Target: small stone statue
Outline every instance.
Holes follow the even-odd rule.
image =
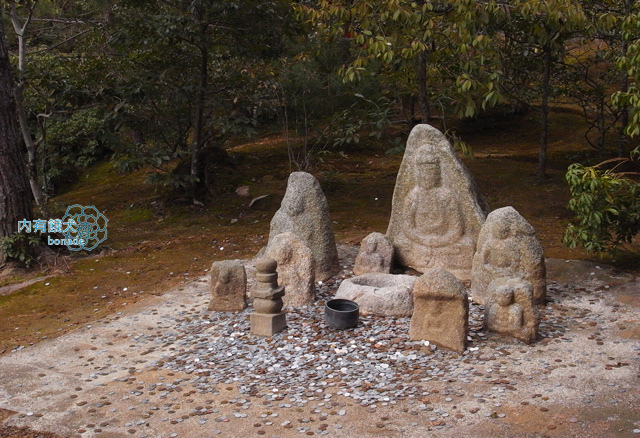
[[[467,292],[463,284],[449,272],[441,268],[434,268],[427,271],[415,281],[413,292],[414,308],[410,324],[409,336],[411,340],[427,340],[439,346],[462,353],[466,349],[467,341],[469,306]]]
[[[280,284],[286,288],[287,293],[283,299],[286,308],[291,308],[307,306],[313,304],[315,299],[314,260],[312,253],[308,246],[292,233],[288,232],[279,234],[275,237],[265,251],[265,256],[273,258],[277,263],[277,271]]]
[[[258,285],[252,294],[254,298],[253,304],[255,311],[250,315],[251,329],[252,334],[263,336],[270,336],[283,330],[286,326],[286,315],[282,312],[283,302],[282,297],[285,295],[284,286],[278,286],[277,262],[271,258],[261,258],[256,263],[256,278]]]
[[[528,343],[533,342],[537,336],[539,323],[534,302],[533,286],[528,281],[517,278],[499,278],[491,282],[487,288],[488,294],[485,307],[485,325],[488,330],[508,336],[514,337]]]
[[[355,260],[354,271],[355,275],[362,275],[368,273],[390,273],[394,253],[393,246],[389,239],[384,235],[378,232],[375,232],[370,234],[362,240],[361,246],[358,254]]]
[[[481,229],[478,240],[477,251],[473,259],[471,292],[473,301],[484,306],[490,282],[501,277],[512,278],[522,278],[533,286],[534,301],[538,304],[544,303],[546,298],[546,271],[543,250],[536,236],[534,228],[511,206],[495,210],[489,214]]]
[[[238,312],[247,307],[246,298],[246,274],[243,264],[236,260],[214,261],[210,270],[211,299],[208,309],[215,311],[229,311]]]

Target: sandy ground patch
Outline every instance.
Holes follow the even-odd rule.
[[[640,319],[638,279],[582,264],[581,268],[597,275],[572,275],[550,266],[549,301],[541,310],[541,338],[532,346],[497,338],[482,330],[482,308],[472,305],[469,349],[463,354],[435,350],[407,339],[409,318],[363,317],[355,330],[333,331],[323,321],[323,301],[334,294],[341,279],[351,275],[354,250],[342,248],[343,272],[319,287],[317,304],[288,314],[288,329],[270,339],[256,338],[248,335],[248,315],[252,308],[238,314],[207,312],[209,295],[206,277],[157,297],[152,297],[62,337],[0,356],[0,419],[6,427],[25,427],[73,437],[181,437],[248,436],[415,437],[502,436],[535,437],[640,437]]]

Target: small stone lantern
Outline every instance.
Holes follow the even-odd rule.
[[[262,336],[270,336],[283,330],[286,326],[286,314],[282,312],[283,302],[282,298],[285,293],[283,286],[278,286],[278,275],[276,271],[277,263],[273,258],[261,258],[256,263],[256,278],[258,285],[252,294],[254,298],[253,304],[255,311],[250,314],[251,334]]]

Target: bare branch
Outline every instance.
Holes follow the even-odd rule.
[[[30,7],[28,15],[24,23],[23,31],[25,29],[26,29],[32,18],[36,7],[38,2],[38,0],[34,0]]]
[[[35,22],[57,23],[68,24],[86,24],[86,22],[77,18],[70,19],[54,18],[33,18],[32,21]]]
[[[89,28],[60,42],[49,47],[32,52],[33,54],[40,53],[42,52],[51,50],[65,44],[66,43],[75,39],[91,31],[93,29]]]
[[[13,27],[16,34],[20,37],[24,34],[24,29],[21,24],[18,15],[15,1],[11,0],[10,3],[10,16]]]

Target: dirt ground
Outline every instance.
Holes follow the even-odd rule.
[[[206,276],[157,297],[150,297],[68,334],[0,357],[0,411],[4,418],[0,437],[54,437],[34,430],[43,430],[66,437],[163,437],[264,436],[293,437],[319,435],[334,437],[455,437],[459,436],[552,437],[631,437],[640,435],[640,296],[640,279],[591,262],[548,259],[549,302],[543,307],[539,341],[529,346],[487,335],[481,327],[481,307],[472,306],[470,347],[463,355],[439,350],[435,352],[407,340],[408,318],[368,317],[361,322],[367,332],[330,331],[322,320],[323,301],[334,293],[338,279],[350,276],[355,248],[342,246],[343,273],[320,289],[320,302],[301,313],[290,312],[287,329],[273,338],[256,340],[245,333],[249,310],[238,314],[217,314],[207,311],[209,294]],[[381,373],[377,398],[368,400],[360,384],[376,386],[377,381],[359,382],[350,369],[355,363],[342,361],[341,373],[318,372],[318,382],[329,383],[324,387],[303,384],[302,392],[296,392],[295,374],[321,367],[322,359],[297,369],[286,355],[281,368],[261,374],[248,370],[247,363],[265,360],[261,355],[244,359],[240,353],[219,376],[214,367],[198,368],[198,361],[206,362],[213,345],[228,341],[231,349],[260,345],[274,354],[296,344],[296,358],[342,345],[358,344],[363,356],[369,351],[412,353],[409,363],[384,358],[392,374]],[[310,328],[317,336],[308,339],[305,334]],[[269,372],[284,380],[269,380]],[[375,346],[369,333],[377,333]]]

